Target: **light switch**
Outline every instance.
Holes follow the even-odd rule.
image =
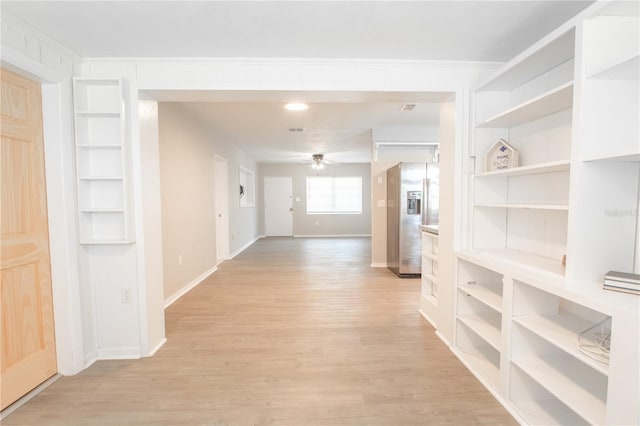
[[[378,207],[385,207],[385,200],[378,200]]]
[[[301,200],[301,198],[300,197],[296,197],[295,200],[296,202],[300,202]]]
[[[382,184],[383,183],[383,179],[382,176],[378,176],[377,180],[378,182],[378,184]]]

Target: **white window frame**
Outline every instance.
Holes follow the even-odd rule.
[[[361,176],[340,176],[336,177],[320,176],[307,176],[306,187],[306,213],[310,215],[319,214],[363,214],[363,185]],[[335,210],[335,203],[336,199],[335,194],[335,182],[344,179],[359,179],[359,188],[360,194],[358,206],[359,209],[349,210]],[[313,203],[310,202],[312,194],[311,187],[310,188],[311,182],[318,179],[332,180],[332,191],[331,198],[333,206],[331,209],[322,210],[316,209],[311,210],[310,207]]]

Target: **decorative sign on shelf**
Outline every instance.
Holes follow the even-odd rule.
[[[503,139],[499,139],[487,152],[485,156],[486,166],[486,172],[507,169],[518,167],[518,151],[510,145]]]

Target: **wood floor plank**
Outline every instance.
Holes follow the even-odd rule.
[[[435,335],[434,330],[417,312],[420,280],[398,278],[386,269],[370,267],[370,239],[317,239],[268,238],[259,241],[234,259],[223,263],[217,272],[166,310],[167,343],[154,357],[139,360],[99,361],[80,374],[61,379],[1,422],[5,425],[287,425],[512,425],[516,422]]]

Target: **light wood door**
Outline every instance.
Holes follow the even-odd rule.
[[[0,226],[1,230],[0,277],[1,301],[0,305],[1,337],[0,404],[3,409],[56,373],[57,369],[55,347],[45,182],[41,98],[40,85],[1,68],[1,191]]]
[[[292,181],[292,177],[264,177],[264,184],[265,227],[265,236],[293,236]]]

